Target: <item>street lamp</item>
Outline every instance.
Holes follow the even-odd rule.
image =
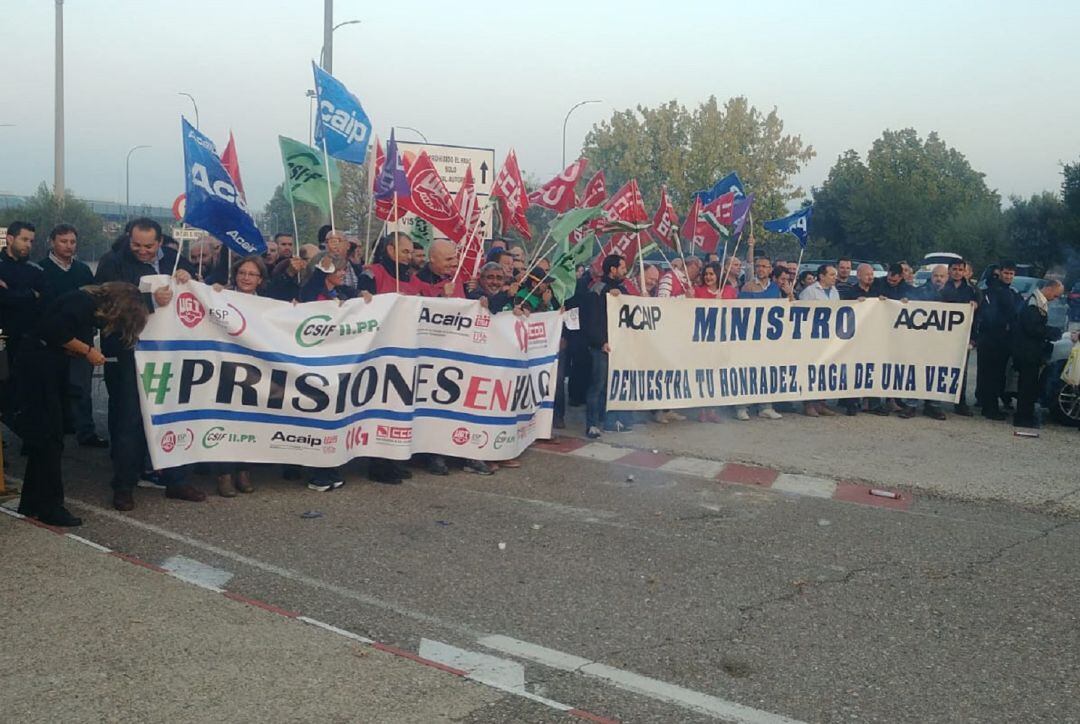
[[[406,130],[414,132],[422,138],[425,144],[427,144],[428,140],[424,134],[417,129],[412,127],[404,126],[395,126],[394,129]]]
[[[573,111],[583,105],[595,103],[600,103],[603,101],[597,100],[586,100],[577,103],[569,109],[564,119],[562,141],[562,168],[566,169],[566,128],[568,120]]]
[[[198,109],[197,104],[194,97],[190,94],[185,92],[178,92],[178,94],[184,96],[188,97],[191,101],[193,105],[195,116],[196,124],[196,129],[199,129],[199,113]]]
[[[313,128],[313,119],[315,111],[314,106],[315,100],[317,96],[316,91],[309,88],[304,94],[310,99],[309,108],[309,144],[314,147]]]
[[[130,159],[132,154],[139,149],[147,149],[152,146],[147,145],[138,145],[131,148],[127,153],[126,164],[125,183],[126,187],[125,204],[125,218],[130,220]]]
[[[355,24],[359,24],[363,21],[354,19],[345,21],[332,26],[328,33],[324,32],[324,44],[320,51],[320,64],[327,73],[332,73],[333,37],[333,32],[343,26]]]
[[[62,203],[64,196],[64,146],[65,142],[64,119],[64,70],[63,49],[64,45],[63,24],[63,0],[56,0],[55,35],[55,72],[54,95],[54,194],[56,199]]]

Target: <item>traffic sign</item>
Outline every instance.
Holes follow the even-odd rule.
[[[398,149],[410,163],[423,151],[428,155],[441,177],[451,195],[455,195],[462,185],[467,168],[472,165],[477,201],[481,208],[487,206],[495,174],[494,149],[476,147],[397,141]],[[482,238],[490,238],[492,234],[492,211],[489,206],[483,214],[480,221]],[[412,213],[406,214],[401,224],[406,232],[412,228]],[[447,238],[436,232],[435,238]]]
[[[182,221],[186,210],[186,194],[180,194],[174,201],[172,205],[172,213],[175,220]]]

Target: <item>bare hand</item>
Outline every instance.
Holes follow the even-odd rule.
[[[173,296],[172,290],[168,287],[161,287],[153,292],[153,297],[155,304],[159,307],[165,307],[170,303]]]
[[[96,367],[101,366],[105,363],[106,359],[102,353],[97,348],[91,347],[85,355],[86,360],[92,365]]]
[[[445,297],[453,297],[455,289],[455,286],[453,282],[446,282],[443,286],[443,293]]]
[[[602,352],[606,354],[610,354],[611,350],[610,344],[608,343],[604,343],[601,348]]]
[[[185,284],[190,281],[191,281],[191,277],[190,273],[182,269],[178,269],[174,275],[174,279],[180,284]]]
[[[302,259],[298,257],[291,257],[288,270],[293,277],[306,267],[306,262]]]
[[[225,288],[219,283],[215,283],[212,287],[215,292],[220,292]]]
[[[489,308],[489,305],[487,297],[480,297],[479,301],[482,308],[487,309]]]
[[[620,295],[622,293],[617,289],[611,289],[610,291],[609,289],[609,294],[616,297]]]
[[[373,301],[373,297],[371,293],[367,291],[360,291],[360,295],[363,299],[365,303],[369,304]]]

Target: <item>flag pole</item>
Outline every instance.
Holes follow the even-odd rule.
[[[324,157],[324,162],[327,172],[327,188],[329,204],[329,209],[331,230],[336,232],[336,227],[333,206],[333,198],[332,185],[330,182],[329,172],[330,166],[325,136],[322,139],[322,146]]]
[[[366,184],[368,188],[369,196],[368,210],[366,219],[364,245],[364,257],[366,265],[371,246],[370,231],[371,225],[371,221],[374,211],[374,179],[375,159],[377,151],[374,153],[369,149],[369,160]]]
[[[490,206],[490,201],[486,206],[481,209],[476,220],[471,229],[468,229],[468,221],[466,218],[466,223],[467,233],[465,239],[464,249],[459,255],[458,265],[453,278],[456,280],[463,268],[466,255],[472,243],[473,238],[476,236],[484,214]],[[483,254],[477,254],[477,260],[478,262]],[[475,268],[472,275],[475,276]]]
[[[396,184],[393,196],[393,204],[394,228],[394,235],[395,257],[394,263],[395,279],[395,293],[400,293],[400,251],[398,225],[398,198]]]
[[[174,277],[177,272],[180,260],[183,250],[184,240],[182,239],[178,242],[177,257],[174,263],[174,267],[172,273]],[[182,228],[186,227],[186,224],[182,224]]]
[[[639,270],[641,285],[640,291],[642,296],[646,295],[644,264],[642,249],[640,238],[640,231],[634,233],[637,247],[637,254],[639,262]]]

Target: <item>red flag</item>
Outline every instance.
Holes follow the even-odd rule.
[[[709,245],[715,250],[720,234],[702,218],[702,208],[699,197],[695,196],[690,210],[684,222],[681,233],[682,238],[690,240],[690,249],[686,252],[692,255],[699,246],[705,251]]]
[[[231,130],[227,146],[221,156],[221,161],[223,166],[236,186],[237,190],[241,196],[246,198],[241,178],[237,153],[235,143]]]
[[[393,215],[394,206],[392,198],[390,199],[375,199],[375,213],[377,218],[384,221],[393,222],[398,220],[406,213],[406,209],[399,205],[397,217]],[[382,145],[376,140],[375,146],[376,152],[375,171],[371,178],[372,192],[373,194],[375,181],[381,173],[386,157]],[[408,165],[407,159],[404,164]]]
[[[464,260],[459,265],[459,273],[455,278],[455,283],[462,272],[467,275],[471,276],[476,266],[482,251],[482,236],[479,226],[479,222],[482,214],[475,192],[474,178],[470,164],[467,168],[462,184],[454,198],[454,204],[457,211],[466,224],[466,237],[459,245],[459,252]]]
[[[578,207],[582,208],[593,207],[604,203],[607,199],[606,186],[604,173],[601,169],[590,179],[585,188],[584,195]],[[572,231],[569,238],[571,245],[577,245],[589,232],[598,230],[603,221],[602,216]]]
[[[453,199],[426,152],[422,150],[406,173],[410,189],[410,196],[398,200],[399,208],[403,207],[428,221],[453,241],[460,242],[466,234],[465,225],[455,206]]]
[[[627,270],[631,269],[636,258],[639,245],[636,233],[629,233],[624,232],[613,234],[592,263],[592,270],[595,278],[601,278],[603,259],[612,254],[617,254],[625,259]],[[648,245],[646,241],[642,240],[641,247]]]
[[[575,188],[588,163],[586,159],[582,158],[569,166],[561,173],[528,196],[529,201],[533,204],[562,213],[576,206],[577,202]]]
[[[703,213],[712,213],[719,224],[726,226],[732,226],[733,220],[735,195],[733,191],[718,197],[712,202],[706,205],[702,209]]]
[[[647,227],[650,221],[641,196],[636,179],[631,179],[604,205],[602,214],[603,222],[601,230],[622,231],[636,231]]]
[[[526,194],[514,150],[510,149],[502,167],[493,184],[491,195],[498,203],[501,222],[503,229],[517,229],[526,240],[531,239],[531,235],[525,213],[529,205],[529,200]]]
[[[661,188],[661,197],[658,209],[653,218],[652,228],[660,242],[675,250],[678,250],[678,235],[679,221],[675,210],[666,192],[666,185]]]

